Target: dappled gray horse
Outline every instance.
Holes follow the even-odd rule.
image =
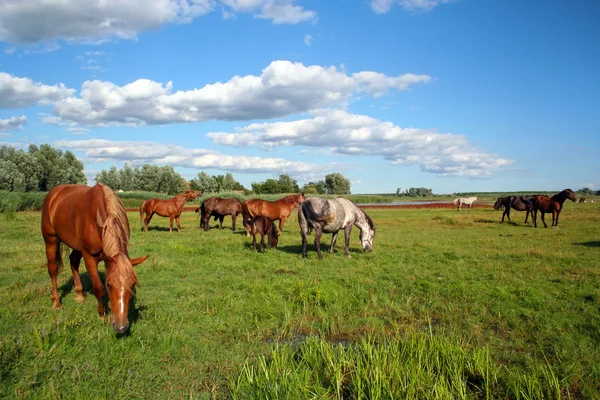
[[[367,216],[365,212],[349,200],[342,198],[338,198],[331,200],[320,198],[310,198],[301,203],[298,213],[298,221],[300,226],[302,241],[302,258],[306,257],[307,236],[313,228],[315,231],[315,245],[319,260],[323,258],[320,249],[320,241],[323,233],[332,233],[332,238],[331,247],[329,253],[333,253],[334,248],[338,233],[340,229],[344,229],[345,235],[345,254],[350,258],[349,249],[349,245],[352,226],[355,225],[360,229],[360,238],[363,251],[372,251],[375,229],[372,219]]]

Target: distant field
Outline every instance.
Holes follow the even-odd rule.
[[[67,265],[58,278],[63,297],[63,311],[51,310],[51,284],[46,270],[39,212],[0,214],[0,398],[239,398],[372,398],[509,398],[513,399],[600,398],[600,204],[566,203],[558,229],[535,228],[523,224],[524,213],[512,212],[513,223],[499,224],[501,212],[486,207],[458,213],[448,209],[423,209],[367,210],[377,227],[373,253],[360,252],[356,227],[351,242],[351,258],[344,257],[341,236],[335,253],[318,262],[311,237],[305,261],[300,256],[300,238],[295,211],[285,227],[278,248],[259,255],[250,248],[251,238],[230,230],[199,231],[197,213],[183,213],[181,233],[168,233],[168,218],[153,217],[148,234],[140,231],[139,214],[128,213],[132,229],[131,257],[151,255],[137,270],[141,285],[130,311],[131,334],[117,339],[108,324],[98,318],[88,275],[82,274],[88,299],[83,303],[75,303],[70,270]]]

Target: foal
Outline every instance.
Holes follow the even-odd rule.
[[[256,216],[255,218],[245,222],[251,227],[253,238],[253,247],[256,252],[256,239],[257,233],[261,235],[260,249],[264,254],[264,238],[266,234],[268,238],[268,244],[269,248],[277,248],[278,242],[278,235],[277,230],[273,221],[269,217],[263,216]]]

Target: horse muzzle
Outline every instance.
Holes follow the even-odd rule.
[[[126,319],[124,322],[119,322],[113,321],[111,324],[112,327],[116,334],[123,334],[129,327],[129,323]]]

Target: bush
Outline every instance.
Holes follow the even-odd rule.
[[[43,192],[32,192],[20,193],[16,192],[0,191],[0,213],[12,213],[22,211],[38,211],[42,209],[43,202],[44,198],[47,193]]]

